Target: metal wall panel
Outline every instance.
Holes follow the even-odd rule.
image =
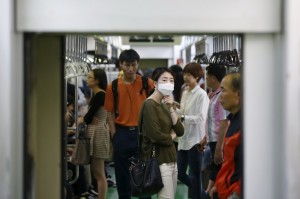
[[[66,0],[62,1],[58,0],[17,0],[17,25],[17,30],[22,31],[31,31],[38,32],[42,31],[53,32],[106,32],[110,33],[139,32],[184,32],[188,33],[209,32],[239,32],[278,32],[281,28],[280,20],[281,8],[281,0],[228,0],[224,1],[220,0],[213,1],[201,0],[191,0],[187,1],[173,0],[160,1],[162,0],[142,1],[138,0],[122,1],[112,0],[108,1],[100,0],[91,0],[87,1],[77,0]]]

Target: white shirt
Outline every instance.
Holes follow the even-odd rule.
[[[188,150],[192,148],[196,144],[205,136],[205,127],[209,104],[209,99],[207,94],[200,86],[196,86],[195,88],[190,91],[188,89],[183,92],[180,105],[182,107],[176,112],[180,115],[184,115],[185,117],[183,123],[185,131],[183,136],[178,138],[178,150]]]

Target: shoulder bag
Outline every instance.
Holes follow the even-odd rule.
[[[76,138],[74,152],[73,150],[71,162],[72,163],[75,165],[86,165],[90,164],[90,140],[87,135],[87,125],[84,123],[78,125],[78,137]]]

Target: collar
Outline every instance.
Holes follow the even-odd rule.
[[[201,88],[199,87],[201,86],[197,85],[190,91],[189,92],[193,93],[197,91],[197,90]]]
[[[213,97],[221,92],[221,88],[219,86],[217,90],[213,91],[209,94],[209,98],[212,99]]]
[[[236,118],[240,117],[240,112],[242,111],[239,111],[235,114],[230,113],[227,117],[227,119],[231,121],[235,119]]]
[[[215,95],[221,92],[221,88],[219,86],[218,89],[213,92],[214,94]]]

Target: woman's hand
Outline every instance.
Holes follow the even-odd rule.
[[[163,103],[167,104],[169,108],[173,108],[174,100],[172,96],[165,96],[163,99]]]
[[[171,130],[171,134],[172,140],[175,139],[177,135],[176,134],[172,128]]]
[[[205,150],[207,143],[207,139],[205,135],[204,137],[199,143],[197,147],[197,148],[199,152],[203,152]]]

